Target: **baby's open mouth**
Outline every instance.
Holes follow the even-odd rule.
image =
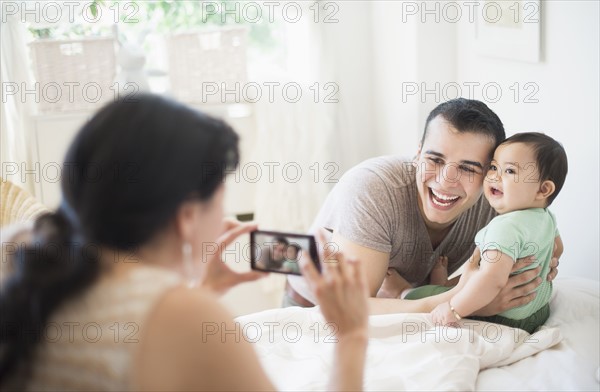
[[[441,207],[448,207],[455,203],[460,197],[460,196],[449,195],[441,193],[432,189],[433,188],[429,188],[430,190],[431,199],[434,204]]]
[[[491,187],[490,190],[491,194],[495,196],[499,196],[503,195],[503,192],[498,189],[494,187]]]

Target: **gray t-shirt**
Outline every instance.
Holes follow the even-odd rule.
[[[384,156],[367,160],[346,172],[330,193],[309,231],[314,232],[320,227],[339,232],[341,236],[361,246],[390,254],[389,266],[394,268],[413,286],[427,285],[429,274],[439,256],[447,256],[449,273],[455,272],[470,256],[475,248],[474,240],[476,233],[497,215],[482,194],[477,203],[458,218],[445,238],[434,251],[425,224],[419,210],[415,170],[411,160],[395,156]],[[294,277],[289,283],[301,294],[312,300],[299,279]]]

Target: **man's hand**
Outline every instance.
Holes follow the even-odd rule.
[[[547,281],[553,281],[556,277],[558,273],[559,259],[563,252],[563,244],[560,236],[556,236],[555,240],[552,258],[550,262],[550,270],[547,276]]]
[[[550,269],[547,276],[547,280],[551,282],[555,279],[558,273],[559,259],[555,257],[553,257],[550,262]]]

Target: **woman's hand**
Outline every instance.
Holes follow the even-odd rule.
[[[241,235],[248,233],[257,229],[257,225],[253,223],[244,223],[231,219],[225,219],[224,224],[224,233],[216,240],[219,251],[215,254],[206,258],[200,271],[199,285],[208,289],[220,295],[224,294],[231,288],[241,283],[257,280],[262,277],[266,276],[266,273],[251,271],[241,273],[231,270],[222,259],[222,252]]]
[[[368,311],[367,300],[369,293],[366,277],[366,272],[360,262],[347,259],[340,251],[331,249],[338,248],[329,246],[321,255],[322,276],[317,270],[307,254],[303,252],[300,260],[303,274],[315,295],[321,311],[327,321],[337,327],[336,337],[338,341],[335,351],[329,388],[331,390],[363,390],[364,370],[368,340]],[[319,231],[319,241],[320,245],[326,245],[325,235]]]
[[[366,339],[368,328],[368,310],[367,299],[369,295],[366,280],[366,274],[361,263],[347,258],[338,250],[331,250],[335,247],[328,247],[321,255],[322,265],[322,275],[317,270],[306,251],[302,253],[301,262],[302,272],[316,297],[322,313],[327,321],[337,326],[338,339],[342,339],[347,336],[356,336]],[[327,244],[323,234],[319,233],[319,244]]]

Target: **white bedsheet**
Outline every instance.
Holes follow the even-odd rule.
[[[551,303],[551,316],[545,328],[532,335],[519,330],[488,323],[465,320],[461,329],[433,327],[425,314],[405,314],[370,316],[370,336],[365,379],[365,390],[525,390],[598,390],[599,386],[596,376],[599,364],[599,304],[598,282],[581,279],[558,279],[555,285],[555,296]],[[333,345],[331,341],[332,326],[328,328],[317,309],[286,308],[270,310],[240,317],[236,320],[242,325],[247,340],[252,341],[261,361],[276,386],[282,390],[322,390],[326,388],[331,367]]]

